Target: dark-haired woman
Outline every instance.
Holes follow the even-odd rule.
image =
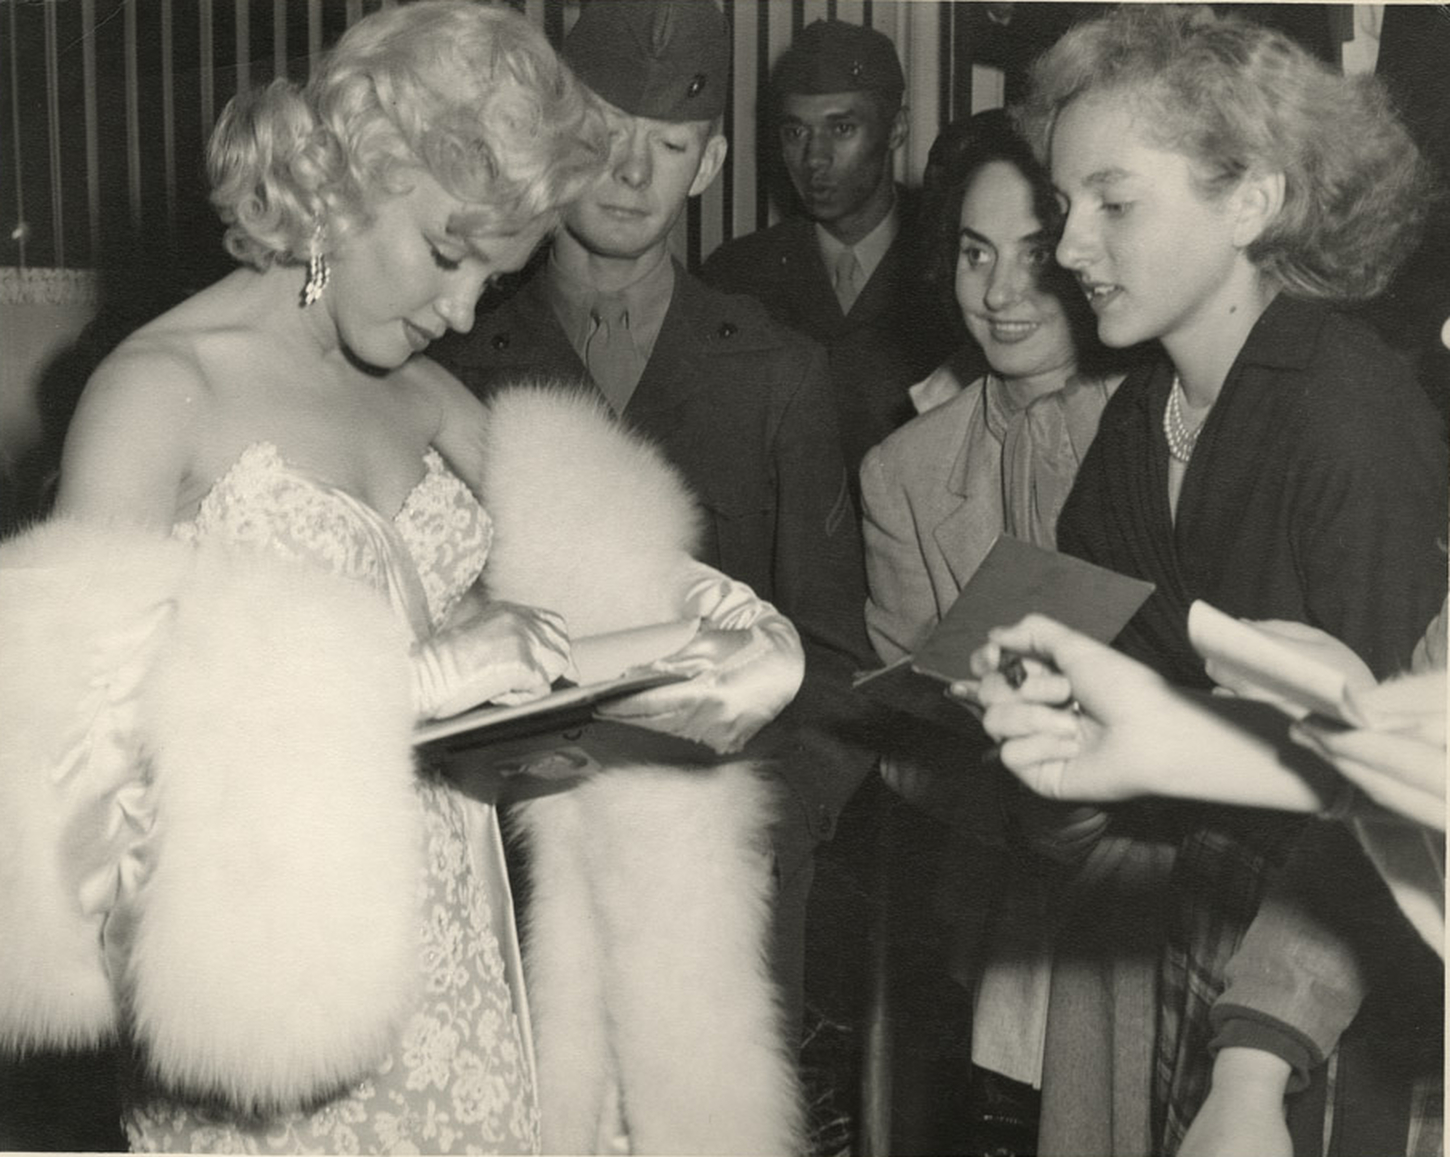
[[[910,391],[921,414],[866,455],[861,474],[869,583],[868,630],[881,657],[889,662],[913,651],[945,613],[1000,533],[1052,547],[1056,517],[1095,432],[1099,416],[1121,377],[1094,336],[1086,301],[1052,257],[1061,219],[1048,176],[1001,109],[952,125],[935,144],[929,193],[930,272],[990,367],[985,376],[963,382],[954,358]],[[1053,945],[1065,907],[1099,910],[1091,897],[1109,894],[1126,857],[1139,870],[1161,872],[1168,852],[1103,834],[1106,818],[1095,809],[1041,803],[1015,790],[998,769],[972,766],[978,758],[944,736],[937,755],[928,755],[919,730],[899,753],[883,759],[883,773],[896,791],[973,836],[949,846],[942,879],[953,939],[951,972],[974,993],[973,1060],[980,1070],[1044,1090],[1044,1114],[1054,1110],[1043,1054],[1051,1001],[1102,1008],[1079,991],[1098,985],[1097,965],[1116,960],[1101,943],[1122,947],[1150,935],[1150,924],[1124,904],[1092,929],[1093,945],[1078,937],[1054,978]],[[1151,974],[1157,946],[1155,941],[1135,958],[1143,998],[1135,1016],[1124,1011],[1122,1064],[1137,1073],[1140,1134],[1146,1143]],[[1013,1092],[1015,1085],[978,1073],[994,1096]],[[1019,1116],[1030,1117],[1030,1093],[1015,1089],[1024,1104]],[[1074,1019],[1057,1015],[1054,1034]],[[984,843],[996,847],[982,863]]]

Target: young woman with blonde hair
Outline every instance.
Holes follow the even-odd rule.
[[[1071,30],[1035,65],[1027,119],[1068,213],[1057,259],[1078,277],[1109,346],[1158,340],[1164,357],[1130,376],[1109,404],[1057,525],[1060,549],[1156,583],[1157,590],[1117,643],[1176,684],[1207,685],[1186,633],[1187,606],[1199,597],[1236,616],[1304,621],[1346,641],[1381,678],[1407,653],[1444,598],[1445,446],[1438,419],[1401,361],[1370,331],[1332,308],[1377,294],[1414,244],[1428,193],[1421,159],[1376,82],[1333,72],[1281,35],[1237,18],[1153,5],[1130,6]],[[1314,882],[1330,891],[1374,876],[1349,840],[1255,817],[1196,812],[1163,821],[1182,830],[1161,986],[1155,1093],[1156,1152],[1288,1152],[1282,1092],[1312,1077],[1364,1000],[1375,945],[1312,899]],[[1357,1080],[1358,1061],[1341,1049],[1334,1125],[1351,1150],[1393,1152],[1409,1134],[1401,1104],[1390,1141],[1357,1131],[1374,1098]],[[1421,1039],[1398,1051],[1396,1074],[1379,1085],[1405,1089]],[[1102,1135],[1078,1130],[1067,1151],[1121,1150]],[[1256,1079],[1235,1081],[1237,1065],[1248,1064]]]

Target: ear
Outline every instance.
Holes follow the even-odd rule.
[[[1285,177],[1281,170],[1267,173],[1252,171],[1244,176],[1234,194],[1235,210],[1233,241],[1236,246],[1242,249],[1253,243],[1277,217],[1283,206],[1285,190]]]
[[[906,140],[909,130],[909,110],[906,105],[902,105],[893,116],[888,135],[888,150],[893,151],[901,147]]]
[[[728,151],[728,143],[723,134],[715,133],[706,143],[696,175],[691,184],[688,195],[696,196],[702,193],[708,188],[720,171]]]

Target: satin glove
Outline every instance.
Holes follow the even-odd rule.
[[[476,616],[415,645],[413,656],[413,703],[420,718],[443,718],[487,702],[516,705],[548,694],[555,679],[573,670],[565,619],[551,611],[501,601],[487,603]]]
[[[689,676],[687,681],[636,694],[600,708],[597,714],[704,744],[721,754],[737,752],[793,699],[804,675],[804,656],[794,625],[746,586],[703,564],[692,562],[686,571],[680,617],[698,617],[702,628],[682,649],[650,665],[652,669]]]

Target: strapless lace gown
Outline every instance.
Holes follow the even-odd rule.
[[[154,1151],[270,1152],[537,1153],[540,1143],[533,1060],[516,938],[497,822],[493,808],[424,775],[416,790],[427,833],[426,869],[420,884],[425,968],[424,995],[389,1056],[375,1073],[319,1107],[267,1119],[241,1119],[233,1112],[178,1102],[153,1089],[143,1089],[127,1107],[125,1125],[132,1149]],[[421,636],[435,629],[482,570],[492,534],[487,514],[434,450],[426,452],[426,473],[391,521],[340,489],[287,465],[270,443],[251,445],[206,496],[194,520],[174,527],[175,536],[193,542],[214,538],[271,549],[373,585]]]

